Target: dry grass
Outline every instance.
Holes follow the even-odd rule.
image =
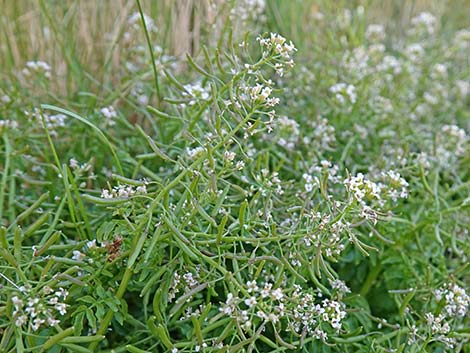
[[[64,1],[42,0],[0,0],[0,64],[2,68],[0,75],[6,75],[19,71],[28,60],[44,60],[52,65],[56,74],[64,79],[58,80],[60,89],[64,89],[67,84],[75,87],[78,83],[73,72],[87,72],[99,81],[115,82],[115,73],[121,72],[122,56],[125,52],[121,37],[126,28],[126,19],[137,9],[135,0],[106,0],[94,1],[86,0]],[[167,52],[178,57],[187,53],[197,53],[205,40],[216,38],[227,18],[227,6],[220,12],[215,11],[215,5],[229,5],[227,1],[219,0],[167,0],[149,1],[143,0],[142,4],[146,13],[154,18],[159,28],[159,43]],[[389,28],[399,30],[410,18],[414,13],[424,10],[443,15],[443,21],[454,26],[469,26],[470,22],[463,9],[470,9],[470,0],[404,0],[372,1],[370,14],[377,22],[389,22]],[[339,4],[329,0],[309,0],[286,2],[278,0],[267,0],[271,18],[270,31],[274,25],[291,38],[302,37],[302,32],[314,30],[318,23],[312,24],[312,16],[315,12],[334,9]],[[302,9],[309,9],[312,11],[298,11]]]

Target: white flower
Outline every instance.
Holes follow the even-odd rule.
[[[247,283],[248,291],[249,293],[258,291],[259,287],[257,285],[256,281],[248,281]]]
[[[57,320],[51,317],[48,317],[47,320],[48,325],[51,326],[55,326],[59,324],[60,322],[60,320]]]
[[[79,164],[77,160],[73,158],[72,157],[69,161],[69,165],[71,169],[75,169],[79,168]]]
[[[26,315],[20,315],[16,318],[15,323],[15,325],[18,327],[20,327],[26,323],[27,322],[27,318]]]
[[[72,259],[78,261],[82,261],[85,257],[86,255],[77,250],[74,250],[73,253]]]
[[[11,299],[14,306],[16,310],[21,310],[19,309],[23,307],[23,301],[16,296],[13,296],[12,299]]]
[[[26,68],[24,68],[22,72],[25,76],[29,76],[33,74],[34,73],[36,73],[44,75],[44,77],[49,78],[51,77],[51,67],[46,62],[42,61],[28,61],[26,64]]]
[[[355,103],[357,98],[356,91],[355,87],[353,85],[344,83],[338,83],[330,87],[330,92],[333,93],[337,101],[342,105],[346,105],[346,103],[354,104]]]
[[[184,96],[190,97],[189,105],[193,105],[197,103],[198,100],[207,100],[210,96],[210,88],[204,88],[201,83],[202,82],[197,82],[193,84],[188,84],[183,86],[185,91],[183,93]]]
[[[108,107],[103,107],[100,111],[101,113],[106,119],[105,125],[107,126],[111,126],[115,125],[115,119],[117,118],[117,114],[115,110],[112,106],[106,106]]]
[[[255,297],[253,295],[252,297],[245,299],[244,302],[247,306],[251,308],[252,307],[256,305],[257,303],[257,301]]]
[[[5,120],[0,120],[0,128],[4,127],[12,129],[17,129],[19,126],[17,122],[13,120],[8,120],[9,119]]]
[[[436,17],[427,12],[423,12],[412,18],[411,23],[413,27],[412,29],[412,33],[419,34],[423,33],[424,34],[432,34],[435,32],[437,23]]]
[[[91,240],[86,243],[86,247],[90,250],[97,249],[97,244],[96,239],[92,239],[94,240]]]
[[[191,148],[186,148],[187,155],[188,155],[190,159],[195,159],[202,155],[203,154],[205,150],[202,146],[197,146],[199,147]]]
[[[236,153],[231,151],[225,151],[224,154],[224,159],[225,159],[230,162],[233,161],[236,155]]]
[[[264,287],[260,292],[262,298],[265,298],[269,296],[271,291],[272,285],[273,284],[269,283],[270,282],[266,283]]]
[[[55,305],[55,309],[61,314],[59,315],[65,315],[66,313],[66,304],[64,303],[58,303]]]
[[[423,46],[419,43],[415,43],[408,45],[405,49],[405,53],[411,61],[416,62],[421,60],[424,56],[425,51],[424,50]]]
[[[235,166],[236,169],[238,170],[242,170],[245,166],[245,162],[243,161],[238,161]]]
[[[271,292],[271,298],[274,300],[281,300],[284,296],[284,295],[281,288],[277,288]]]
[[[365,34],[365,36],[368,40],[373,41],[381,41],[385,39],[385,29],[383,25],[379,24],[370,24],[367,28]]]

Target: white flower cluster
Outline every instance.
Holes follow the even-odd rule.
[[[279,195],[283,195],[284,191],[282,187],[282,183],[278,172],[272,172],[270,173],[268,169],[264,168],[261,171],[261,175],[255,176],[256,180],[263,183],[263,185],[261,188],[261,192],[263,196],[266,196],[269,190],[273,190]],[[257,189],[253,184],[252,189],[253,190]]]
[[[39,109],[34,108],[32,112],[25,111],[25,115],[31,118],[36,120],[37,124],[42,127],[43,125],[42,117],[44,118],[45,126],[51,136],[58,136],[57,128],[66,126],[66,122],[67,118],[64,114],[60,114],[50,115],[44,112],[41,113]]]
[[[350,234],[350,223],[342,220],[332,221],[331,214],[323,214],[320,212],[312,212],[307,216],[310,223],[307,230],[305,232],[305,236],[301,238],[301,244],[303,243],[306,248],[318,250],[322,255],[330,258],[339,256],[345,248],[345,239],[347,239],[346,235]]]
[[[362,79],[368,74],[372,72],[372,69],[370,63],[370,58],[368,48],[361,46],[350,51],[346,51],[343,55],[341,65],[348,73],[353,74],[355,79]],[[340,100],[343,97],[339,97]]]
[[[135,12],[128,18],[127,22],[128,26],[127,25],[128,31],[124,32],[123,37],[124,41],[128,42],[134,39],[136,33],[138,33],[142,28],[142,23],[141,16],[139,12]],[[147,29],[149,33],[155,33],[159,30],[155,24],[154,20],[150,17],[144,13],[144,22]]]
[[[294,62],[292,56],[297,50],[292,42],[292,41],[287,42],[285,38],[280,35],[276,33],[270,33],[270,35],[265,37],[261,36],[257,37],[257,39],[263,49],[263,57],[267,57],[272,54],[276,56],[273,58],[277,61],[275,67],[277,74],[282,77],[285,69],[293,68]]]
[[[298,143],[300,134],[299,125],[294,119],[291,119],[286,116],[281,116],[277,119],[271,124],[269,124],[268,133],[272,132],[274,130],[276,136],[267,135],[265,138],[270,141],[274,140],[277,144],[285,148],[290,150],[294,150]]]
[[[84,172],[88,172],[92,169],[92,165],[89,163],[80,164],[75,158],[71,158],[69,161],[69,165],[72,170],[75,170],[81,173]]]
[[[105,126],[114,126],[116,122],[115,121],[116,117],[117,119],[117,114],[113,106],[106,106],[108,107],[103,107],[100,111],[101,114],[106,118],[105,122]]]
[[[330,87],[330,91],[334,96],[336,100],[339,104],[343,106],[348,105],[354,105],[356,102],[357,98],[356,89],[354,85],[343,83],[338,83]]]
[[[470,297],[464,289],[455,283],[447,283],[434,291],[434,295],[438,303],[439,313],[427,312],[423,315],[427,326],[427,335],[432,334],[433,340],[443,343],[450,349],[454,349],[457,343],[457,338],[451,334],[455,324],[453,320],[466,317],[470,306]],[[425,340],[425,336],[422,337],[418,335],[418,330],[416,326],[412,326],[408,342],[409,345],[416,343],[418,339]]]
[[[470,95],[470,81],[458,80],[454,83],[456,84],[457,92],[460,97],[460,98],[465,99],[469,97]]]
[[[344,281],[337,279],[333,280],[329,280],[331,287],[335,290],[342,295],[345,294],[349,293],[352,291],[347,286]]]
[[[455,46],[461,49],[462,50],[466,50],[470,49],[470,29],[462,29],[456,33],[453,41]]]
[[[5,119],[7,120],[0,120],[0,131],[4,129],[2,128],[13,129],[17,129],[19,126],[18,122],[13,120]]]
[[[449,323],[445,321],[445,316],[441,314],[437,316],[431,313],[425,313],[425,316],[426,322],[430,327],[433,334],[446,334],[450,332],[450,327]]]
[[[190,159],[194,160],[201,156],[205,151],[205,148],[201,146],[196,146],[198,147],[191,148],[187,147],[186,149],[186,153]]]
[[[293,310],[292,316],[294,320],[289,325],[295,332],[299,333],[306,332],[321,340],[326,341],[328,334],[321,329],[321,323],[327,323],[338,332],[342,326],[342,321],[346,316],[345,307],[344,303],[329,299],[324,299],[321,303],[317,303],[316,296],[309,293],[305,293],[301,291],[299,286],[295,286],[295,291],[293,295],[293,299],[297,303]]]
[[[13,316],[14,322],[17,327],[21,327],[27,324],[33,331],[37,331],[43,325],[53,326],[58,325],[60,321],[56,319],[57,314],[62,316],[66,314],[67,304],[64,303],[69,293],[67,290],[61,287],[57,291],[48,286],[44,286],[36,295],[29,294],[29,291],[25,289],[19,296],[13,296],[11,300],[13,305]]]
[[[250,21],[264,21],[265,17],[265,9],[266,5],[265,0],[239,0],[234,2],[234,6],[231,10],[230,15],[232,22],[236,22],[240,21],[242,25],[246,24]]]
[[[359,173],[355,176],[351,176],[343,181],[348,191],[352,193],[356,200],[365,205],[365,199],[373,199],[380,200],[380,196],[381,190],[379,185],[365,178],[364,173]]]
[[[199,277],[198,268],[196,268],[196,272],[195,274],[191,272],[187,272],[182,275],[177,272],[174,273],[173,277],[168,293],[168,302],[172,302],[176,297],[176,296],[182,289],[187,294],[190,290],[199,285]]]
[[[381,24],[370,24],[366,29],[365,36],[368,41],[373,42],[379,42],[384,40],[385,38],[385,29],[383,25]]]
[[[390,199],[395,202],[400,198],[408,198],[408,182],[403,178],[402,178],[398,172],[392,170],[380,173],[385,183],[377,183],[368,179],[361,173],[359,173],[355,176],[350,176],[343,181],[346,188],[354,197],[358,201],[364,206],[366,206],[366,201],[371,201],[376,200],[381,205],[385,204],[386,199]]]
[[[417,63],[421,62],[424,57],[425,53],[425,49],[421,43],[412,43],[407,46],[404,51],[405,54],[411,62],[416,63]]]
[[[256,316],[264,322],[278,323],[280,319],[286,315],[285,306],[286,297],[281,287],[273,289],[273,284],[267,280],[262,287],[259,287],[256,281],[248,281],[246,285],[249,296],[244,298],[239,298],[232,293],[228,293],[226,301],[219,309],[221,312],[234,318],[240,323],[242,328],[246,330],[250,329],[253,323],[251,317]],[[241,309],[240,305],[245,306],[245,309]]]
[[[304,184],[305,191],[309,193],[310,192],[315,188],[320,186],[320,181],[318,177],[316,176],[312,176],[311,174],[305,173],[302,176],[305,182],[305,186]]]
[[[412,27],[411,26],[410,34],[417,35],[430,35],[434,34],[437,28],[437,20],[435,16],[427,12],[422,12],[416,16],[411,19],[411,23]]]
[[[307,145],[311,145],[312,144],[321,151],[328,150],[333,150],[333,147],[336,141],[336,131],[334,127],[328,121],[328,120],[320,116],[311,122],[311,135],[303,136],[303,143]]]
[[[210,87],[203,87],[202,83],[201,82],[197,82],[193,84],[188,84],[184,85],[183,97],[184,96],[189,98],[189,100],[188,104],[192,106],[193,105],[195,105],[198,101],[202,100],[202,101],[206,100],[210,98]]]
[[[338,174],[339,166],[330,162],[326,160],[321,160],[318,164],[313,166],[309,168],[308,173],[304,173],[302,176],[305,182],[305,191],[309,192],[313,190],[314,187],[320,187],[320,177],[322,177],[326,174],[329,182],[336,183],[342,183],[342,177]]]
[[[264,85],[258,83],[253,87],[248,88],[248,92],[252,101],[256,103],[262,104],[266,106],[267,107],[273,107],[278,104],[280,102],[279,98],[275,97],[270,98],[270,96],[272,92],[272,88],[269,86],[262,86]],[[272,82],[268,82],[269,85]]]
[[[392,200],[396,202],[400,198],[408,198],[408,189],[409,183],[403,178],[402,178],[398,172],[391,170],[386,172],[383,172],[383,176],[388,180],[388,186],[386,189],[387,194]]]
[[[140,82],[137,83],[137,84],[132,87],[130,91],[130,95],[134,98],[139,105],[144,106],[148,105],[150,99],[148,94],[146,94],[145,90],[145,86]]]
[[[118,198],[127,198],[131,197],[135,195],[143,195],[147,193],[146,184],[137,186],[129,185],[121,185],[113,187],[111,190],[107,189],[102,189],[101,198],[107,199]]]
[[[47,78],[51,78],[51,68],[49,64],[43,61],[29,61],[26,63],[26,67],[22,70],[23,75],[28,76],[28,77],[33,75],[36,74],[42,75]]]
[[[461,128],[456,125],[444,125],[441,130],[437,135],[436,157],[439,163],[443,165],[447,165],[453,162],[457,157],[461,157],[468,153],[468,145],[469,139],[465,131]]]
[[[449,317],[464,317],[467,313],[469,309],[470,303],[470,297],[463,288],[454,283],[455,284],[449,283],[435,291],[435,296],[438,301],[444,300],[445,303],[444,310]]]

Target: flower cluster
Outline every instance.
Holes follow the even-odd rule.
[[[23,75],[27,76],[28,77],[36,74],[37,75],[41,75],[48,79],[52,78],[51,77],[51,68],[49,64],[43,61],[29,61],[26,63],[26,67],[22,70]]]
[[[270,33],[270,36],[259,36],[257,39],[263,49],[263,57],[265,58],[273,54],[274,54],[275,65],[275,69],[279,76],[283,76],[285,69],[293,68],[294,62],[292,56],[297,50],[292,42],[292,41],[287,42],[285,38],[280,35],[276,33]]]
[[[177,295],[182,289],[184,293],[187,293],[199,285],[199,273],[196,268],[196,273],[189,272],[185,272],[182,276],[177,272],[174,273],[169,289],[168,296],[168,301],[169,303],[173,302]]]
[[[356,89],[354,85],[343,83],[338,83],[330,87],[330,91],[334,96],[336,100],[340,105],[344,106],[348,104],[352,105],[356,103],[357,96],[356,91]]]
[[[271,172],[265,168],[261,170],[261,175],[258,175],[255,177],[258,182],[262,183],[260,188],[263,195],[265,195],[271,190],[275,191],[279,195],[283,194],[282,182],[279,176],[279,172]],[[253,184],[252,189],[257,189]]]
[[[0,131],[4,128],[13,129],[17,129],[19,126],[17,121],[13,120],[6,119],[4,120],[0,120]]]
[[[278,323],[286,314],[285,309],[285,304],[286,298],[282,288],[273,288],[273,284],[267,281],[260,288],[255,280],[246,282],[247,291],[249,295],[243,298],[239,298],[232,293],[228,293],[225,304],[221,306],[220,311],[225,314],[235,318],[242,328],[247,331],[251,329],[253,325],[253,320],[261,320],[261,322],[271,322],[274,324]]]
[[[381,24],[371,24],[367,26],[365,34],[366,39],[371,42],[380,42],[384,40],[386,35],[385,32],[385,27]]]
[[[292,316],[293,320],[290,324],[291,329],[298,334],[305,332],[323,341],[327,340],[328,336],[324,329],[324,324],[328,324],[336,331],[340,330],[342,326],[342,321],[346,316],[345,307],[344,303],[329,299],[324,299],[319,303],[316,295],[306,292],[301,291],[299,286],[295,286],[295,290],[292,296],[295,306],[292,312]]]
[[[64,303],[69,293],[67,290],[61,287],[56,290],[48,286],[44,286],[39,292],[35,293],[32,291],[26,289],[11,298],[14,310],[12,314],[14,322],[17,327],[29,326],[33,331],[37,331],[42,325],[55,326],[61,321],[57,319],[57,315],[64,316],[67,311],[67,304]]]
[[[469,145],[469,138],[466,133],[463,129],[455,125],[444,125],[441,129],[437,136],[437,145],[435,153],[438,163],[445,166],[450,164],[454,162],[457,158],[462,156],[468,153]]]
[[[272,89],[269,85],[265,86],[262,86],[264,85],[258,83],[254,87],[250,87],[248,90],[251,100],[255,103],[261,104],[266,106],[267,107],[272,107],[278,104],[279,104],[280,99],[275,97],[271,98],[270,99],[271,92],[272,94]],[[270,84],[270,82],[267,83]]]
[[[136,195],[142,195],[147,194],[146,182],[139,186],[127,185],[119,185],[112,188],[111,190],[107,189],[103,189],[101,193],[101,198],[107,199],[118,198],[129,198]]]
[[[193,84],[188,84],[184,85],[183,97],[184,96],[188,98],[188,103],[190,106],[194,105],[198,102],[207,100],[210,96],[210,88],[208,87],[203,87],[202,82],[198,81]]]
[[[354,196],[356,200],[365,205],[365,201],[373,199],[380,200],[380,196],[381,190],[380,186],[374,182],[366,178],[363,173],[359,173],[355,176],[349,176],[349,178],[345,179],[344,183],[349,192]]]
[[[80,164],[75,158],[71,158],[69,161],[69,166],[73,171],[77,179],[81,181],[80,185],[79,183],[80,188],[84,188],[91,185],[89,184],[94,181],[96,178],[96,176],[93,170],[93,166],[91,162]],[[81,180],[79,179],[83,177],[85,177]]]
[[[430,13],[426,12],[421,12],[416,16],[411,19],[411,24],[412,26],[410,30],[410,34],[415,35],[431,35],[435,33],[437,25],[437,20],[435,16]]]
[[[240,0],[235,2],[235,6],[231,9],[230,14],[231,21],[236,23],[240,22],[241,25],[245,25],[249,22],[259,21],[263,22],[265,18],[265,10],[266,4],[265,0]]]
[[[381,173],[384,183],[372,181],[365,177],[363,173],[359,173],[355,176],[350,176],[344,180],[344,184],[349,192],[353,195],[355,199],[365,206],[368,203],[365,201],[378,201],[379,205],[383,205],[387,198],[395,202],[400,198],[408,198],[408,182],[396,171],[391,170],[386,172]]]
[[[138,32],[142,30],[142,21],[141,16],[139,12],[135,12],[130,15],[127,21],[128,26],[126,32],[124,32],[123,37],[125,41],[131,41],[135,36]],[[144,14],[144,19],[145,25],[149,33],[157,33],[158,29],[153,19],[149,15]]]
[[[385,187],[387,196],[395,202],[400,198],[408,198],[408,188],[409,184],[398,172],[391,170],[386,172],[382,172],[383,177],[387,180],[388,187]]]
[[[58,136],[57,129],[61,127],[65,127],[67,118],[64,114],[56,114],[52,115],[42,112],[39,109],[35,108],[30,112],[25,110],[25,115],[35,120],[38,126],[43,126],[43,120],[44,118],[45,127],[48,131],[51,136]]]
[[[470,47],[470,29],[463,29],[457,32],[456,33],[454,39],[454,45],[460,49],[463,50],[468,50]]]
[[[270,141],[274,140],[278,144],[283,147],[290,150],[294,150],[297,146],[299,142],[300,133],[299,126],[298,122],[286,116],[280,116],[275,122],[275,123],[269,126],[275,130],[276,136],[269,136]]]
[[[100,112],[105,118],[106,119],[104,125],[107,126],[113,126],[116,124],[117,114],[113,106],[106,106],[108,107],[103,107],[100,111]]]
[[[449,283],[435,291],[435,296],[438,301],[442,301],[445,303],[444,310],[446,314],[450,317],[464,317],[467,313],[469,309],[470,305],[470,297],[463,288],[454,283]]]

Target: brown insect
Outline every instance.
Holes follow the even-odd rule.
[[[122,237],[118,235],[112,242],[106,242],[105,246],[108,252],[108,261],[112,262],[113,261],[119,256],[122,243]]]

